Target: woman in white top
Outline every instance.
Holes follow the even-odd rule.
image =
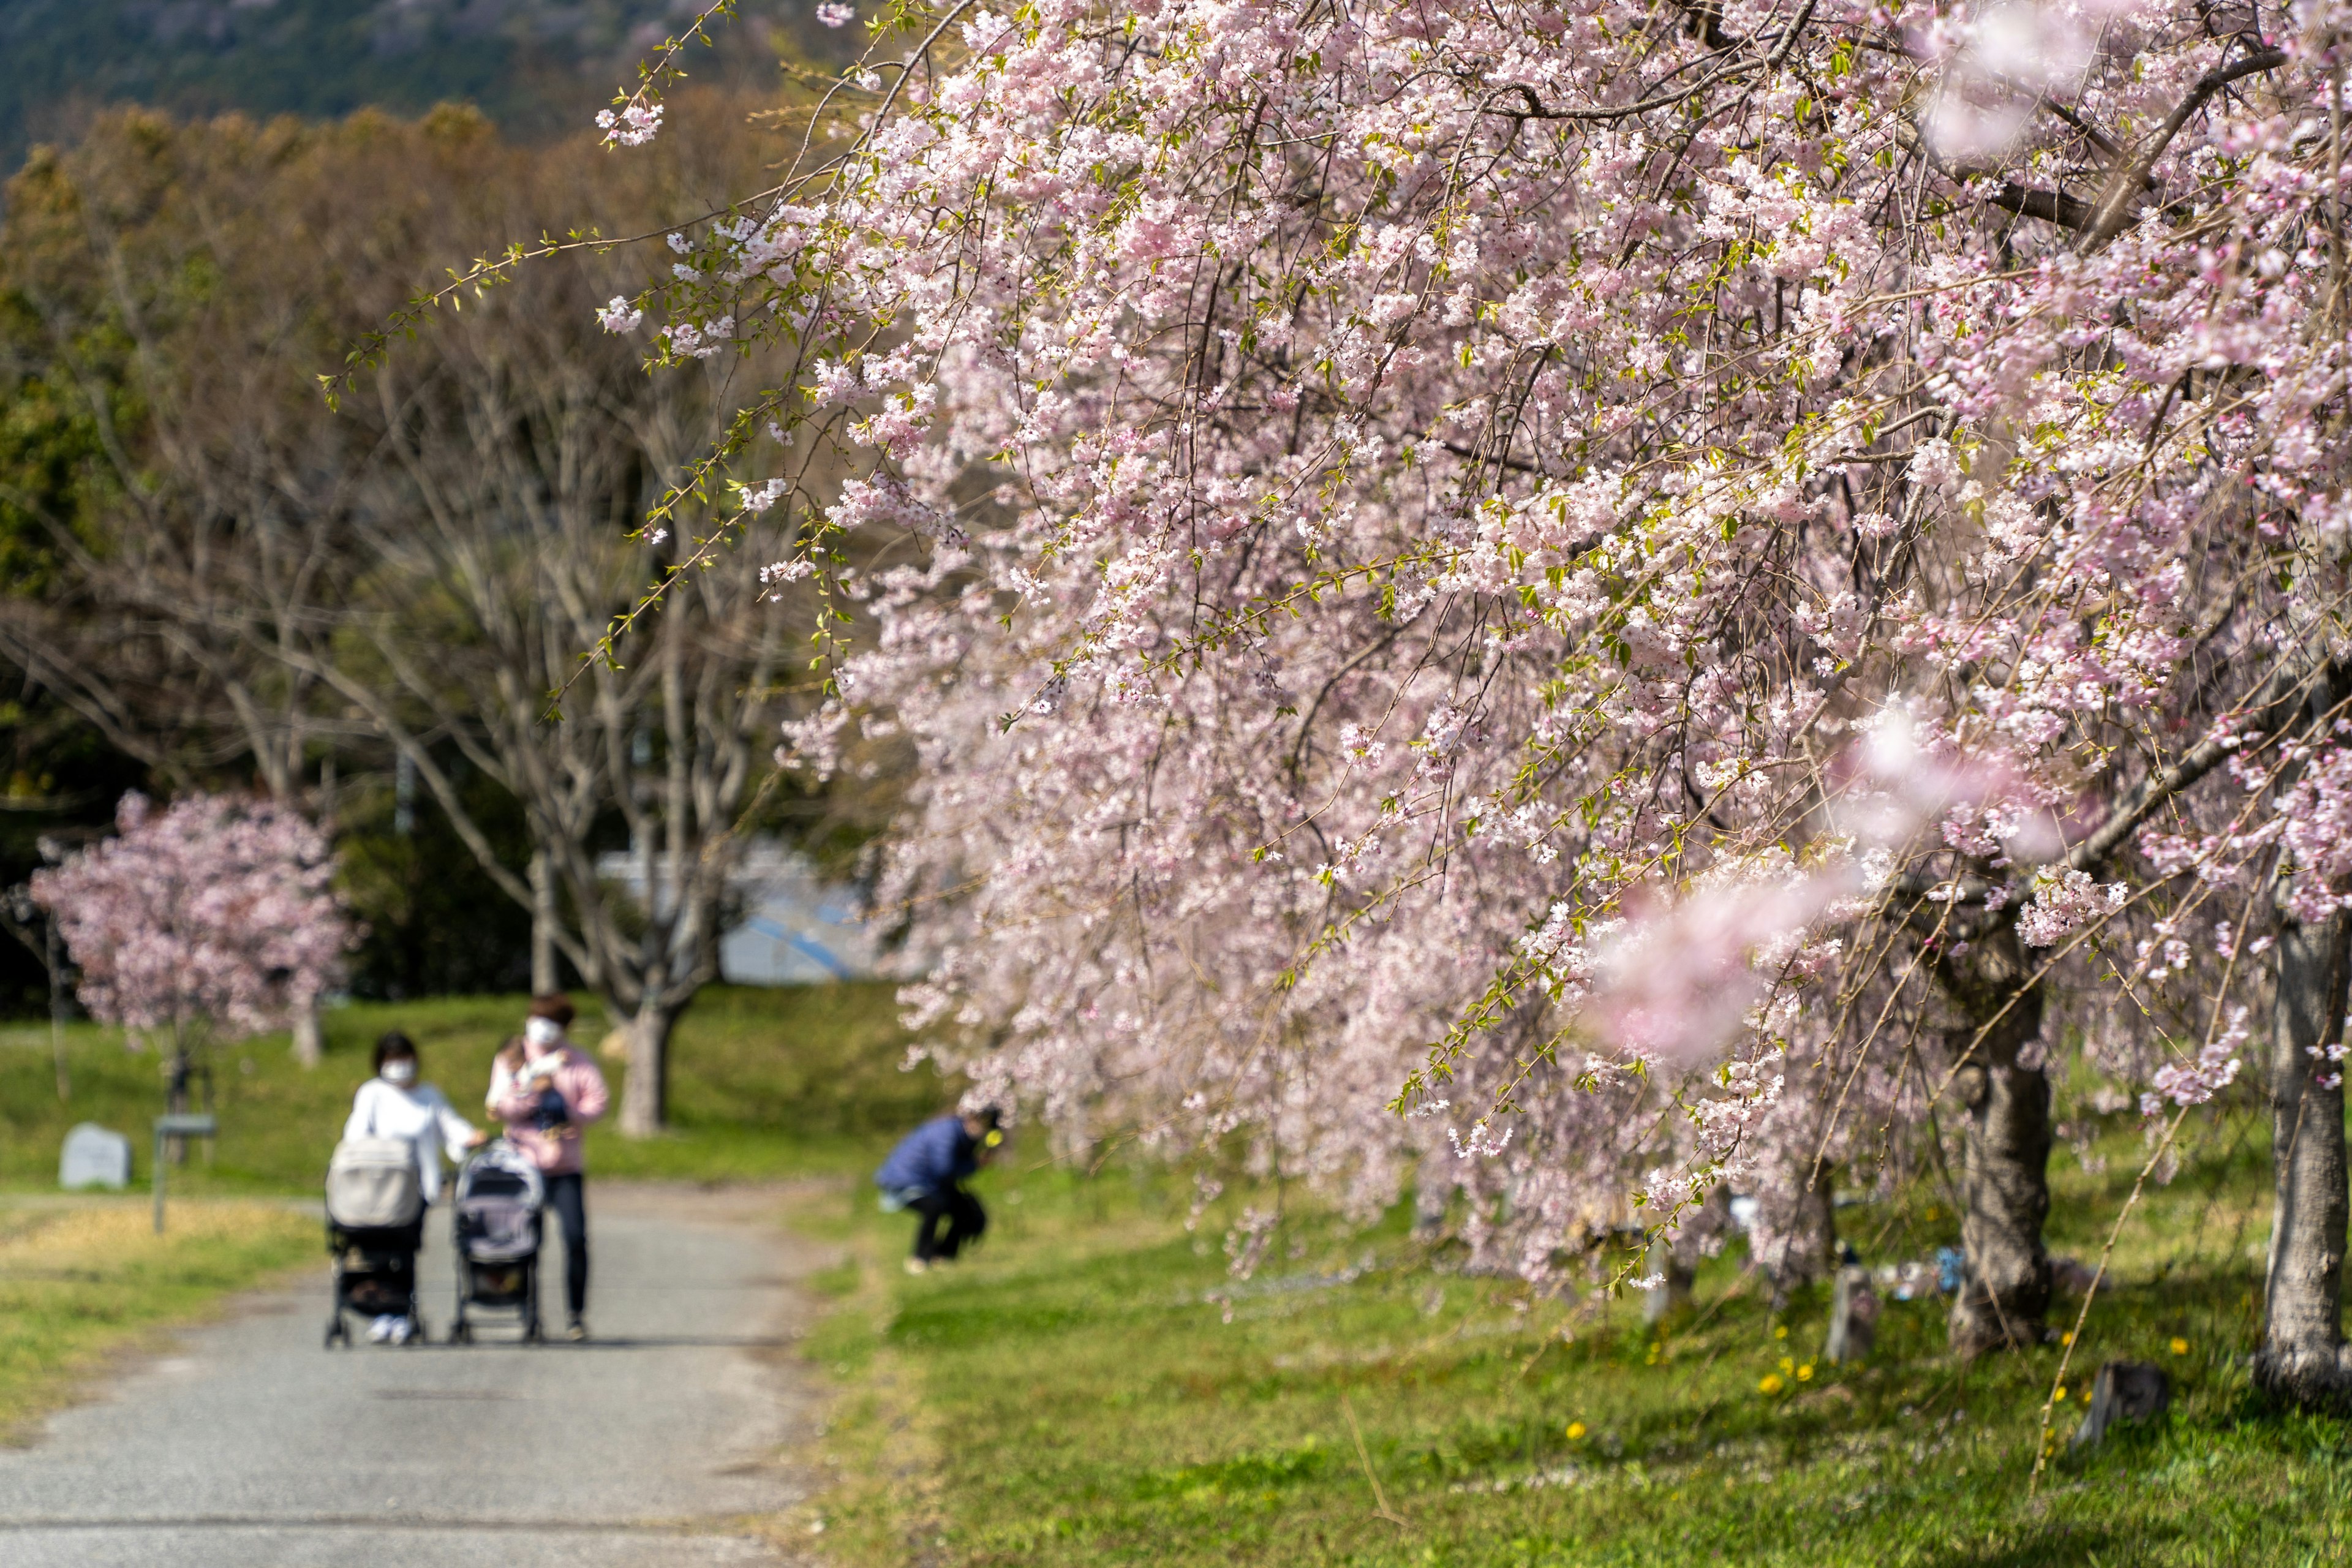
[[[381,1037],[374,1048],[375,1075],[358,1089],[344,1131],[345,1138],[375,1137],[409,1141],[415,1152],[422,1197],[428,1206],[438,1195],[441,1181],[441,1153],[445,1149],[453,1162],[485,1141],[483,1133],[459,1118],[437,1086],[417,1083],[418,1061],[415,1045],[404,1034],[394,1030]],[[402,1342],[413,1332],[413,1324],[404,1317],[387,1315],[374,1320],[369,1335],[373,1341]]]

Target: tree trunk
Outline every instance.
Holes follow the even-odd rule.
[[[1459,1160],[1443,1147],[1432,1147],[1423,1152],[1417,1164],[1414,1186],[1414,1214],[1412,1235],[1417,1239],[1436,1240],[1445,1237],[1450,1206],[1458,1185],[1453,1169]]]
[[[1832,1276],[1839,1261],[1834,1207],[1835,1166],[1824,1159],[1811,1168],[1790,1220],[1788,1237],[1770,1272],[1771,1283],[1770,1302],[1775,1312],[1786,1308],[1797,1289],[1817,1279]]]
[[[656,1135],[666,1130],[669,1042],[682,1007],[659,1005],[648,997],[628,1024],[628,1063],[619,1127],[625,1137],[640,1138]]]
[[[292,1055],[303,1068],[314,1068],[320,1065],[323,1055],[323,1023],[320,1006],[315,999],[299,1006],[295,1013],[292,1025]]]
[[[530,952],[531,989],[535,994],[551,994],[561,989],[554,935],[557,915],[554,879],[548,852],[541,847],[534,851],[529,863],[530,887],[532,900]]]
[[[1660,1281],[1644,1292],[1643,1322],[1651,1327],[1670,1319],[1679,1319],[1690,1308],[1695,1284],[1695,1268],[1678,1258],[1674,1244],[1662,1237],[1652,1241],[1645,1270]]]
[[[56,918],[53,913],[47,918],[45,967],[48,983],[48,997],[56,1087],[60,1103],[70,1100],[70,1079],[65,1026],[68,1007],[66,989],[61,980],[63,963]]]
[[[166,1113],[175,1116],[187,1113],[190,1107],[190,1085],[193,1061],[182,1028],[175,1024],[173,1054],[167,1071]],[[186,1163],[186,1140],[173,1134],[163,1142],[164,1159],[173,1166]]]
[[[2253,1360],[2252,1381],[2273,1399],[2308,1409],[2352,1413],[2352,1355],[2342,1332],[2342,1269],[2347,1243],[2347,1192],[2341,1065],[2315,1058],[2314,1052],[2341,1042],[2347,978],[2347,942],[2352,936],[2352,918],[2340,913],[2315,927],[2284,919],[2275,948],[2276,993],[2268,1079],[2273,1121],[2274,1217],[2266,1273],[2266,1310],[2263,1342]],[[2336,1077],[2333,1087],[2322,1087],[2320,1077]]]
[[[2050,1122],[2051,1089],[2043,1070],[2017,1066],[2012,1053],[2009,1059],[1963,1070],[1969,1111],[1964,1184],[1963,1279],[1948,1321],[1951,1348],[1969,1357],[1997,1348],[2021,1349],[2040,1342],[2052,1291],[2051,1270],[2042,1237],[2050,1205],[2046,1166],[2052,1145]]]
[[[2012,926],[2004,921],[1979,937],[1968,952],[1942,966],[1946,984],[1969,1023],[1953,1035],[1954,1050],[1968,1053],[1954,1085],[1969,1112],[1963,1184],[1963,1275],[1948,1322],[1951,1349],[1964,1356],[2040,1343],[2052,1292],[2051,1270],[2042,1235],[2050,1206],[2047,1169],[2052,1144],[2050,1084],[2041,1065],[2021,1066],[2018,1056],[2042,1034],[2043,998],[2039,984],[2026,984],[2030,963]]]

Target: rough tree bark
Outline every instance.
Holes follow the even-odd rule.
[[[1963,1276],[1948,1321],[1951,1348],[1965,1357],[2040,1342],[2052,1292],[2051,1270],[2042,1235],[2050,1206],[2047,1169],[2052,1144],[2050,1082],[2039,1063],[2021,1065],[2019,1055],[2040,1038],[2044,997],[2011,922],[2003,919],[1976,935],[1961,954],[1943,960],[1938,973],[1966,1022],[1950,1036],[1954,1054],[1964,1058],[1953,1085],[1969,1115],[1963,1182]]]
[[[2284,916],[2275,948],[2276,989],[2269,1066],[2274,1168],[2274,1220],[2266,1273],[2266,1312],[2263,1342],[2253,1360],[2252,1380],[2272,1399],[2309,1409],[2352,1414],[2352,1353],[2342,1330],[2342,1271],[2347,1241],[2347,1210],[2345,1102],[2339,1069],[2327,1069],[2313,1052],[2341,1041],[2352,955],[2352,917],[2340,913],[2314,926]],[[2339,1077],[2333,1087],[2321,1087],[2323,1071]]]

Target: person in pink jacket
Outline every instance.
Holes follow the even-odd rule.
[[[575,1010],[565,995],[551,994],[532,998],[524,1035],[499,1052],[486,1101],[489,1112],[506,1124],[506,1137],[533,1160],[543,1174],[548,1205],[555,1213],[565,1243],[568,1338],[577,1342],[587,1337],[584,1315],[588,1274],[583,1130],[605,1113],[610,1100],[606,1085],[593,1059],[565,1037]]]

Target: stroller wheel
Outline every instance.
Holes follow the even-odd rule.
[[[470,1324],[464,1318],[460,1318],[452,1324],[447,1342],[454,1344],[467,1344],[473,1342],[473,1334]]]
[[[323,1349],[333,1350],[340,1342],[347,1346],[350,1342],[350,1336],[340,1311],[331,1321],[324,1336]]]

